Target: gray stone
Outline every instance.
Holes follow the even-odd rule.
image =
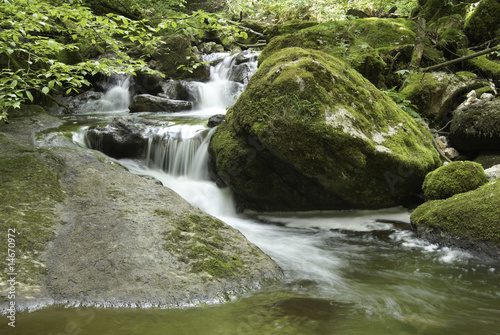
[[[82,148],[55,147],[50,150],[39,150],[35,147],[32,129],[42,130],[41,125],[52,126],[58,119],[52,122],[45,115],[35,118],[15,118],[8,127],[0,127],[3,149],[8,145],[12,155],[26,155],[19,143],[31,148],[29,153],[38,165],[54,171],[55,183],[62,200],[51,199],[53,191],[47,189],[44,198],[31,195],[43,186],[38,180],[16,184],[27,197],[23,208],[33,208],[44,213],[43,229],[53,233],[31,252],[23,252],[23,274],[17,277],[16,296],[16,310],[39,308],[54,304],[67,304],[72,306],[141,307],[161,306],[172,307],[226,300],[231,294],[257,287],[269,280],[279,279],[283,274],[278,266],[258,248],[252,244],[237,230],[191,206],[173,191],[132,174],[115,162],[100,153]],[[32,222],[23,222],[23,234],[34,237],[40,228]],[[0,313],[5,313],[9,305],[5,285],[0,290]],[[30,175],[32,166],[25,166],[20,169]],[[204,267],[204,263],[215,264],[214,268]],[[1,218],[8,220],[15,210]],[[196,247],[204,247],[202,254]],[[220,259],[226,263],[218,266]],[[28,248],[32,247],[28,240]]]
[[[500,164],[499,164],[497,165],[496,165],[484,170],[486,174],[488,177],[488,181],[491,181],[500,177]]]
[[[213,115],[208,119],[207,123],[208,127],[212,128],[217,126],[219,125],[225,121],[225,114],[215,114],[217,115]]]
[[[134,96],[129,107],[131,113],[144,112],[177,112],[185,110],[191,110],[193,106],[193,103],[188,101],[170,99],[152,95],[146,94],[142,94]]]
[[[125,116],[123,117],[115,118],[110,124],[104,127],[97,127],[89,129],[85,136],[85,140],[88,147],[98,150],[114,158],[137,157],[141,155],[147,142],[145,131],[148,126],[154,126],[156,122],[133,116]]]
[[[449,138],[452,145],[460,151],[469,152],[491,150],[497,150],[500,146],[500,97],[490,101],[486,100],[478,100],[467,106],[457,109],[454,113],[452,121],[450,125],[450,133]]]

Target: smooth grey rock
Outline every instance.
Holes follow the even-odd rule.
[[[178,112],[184,110],[191,110],[193,106],[193,103],[188,101],[170,99],[152,95],[148,94],[141,94],[133,97],[133,98],[129,107],[131,113],[146,112]]]

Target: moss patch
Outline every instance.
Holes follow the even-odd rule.
[[[482,0],[472,12],[467,15],[465,22],[465,32],[472,43],[477,44],[482,43],[495,38],[500,28],[500,2],[496,0]]]
[[[44,271],[35,260],[44,249],[48,241],[54,238],[54,231],[53,227],[58,221],[56,205],[64,199],[64,194],[61,189],[58,179],[58,171],[62,171],[60,163],[49,151],[41,149],[36,150],[20,146],[8,140],[6,136],[0,133],[0,182],[1,186],[0,207],[1,218],[0,223],[0,230],[5,233],[10,229],[15,229],[17,235],[16,239],[17,269],[25,274],[19,276],[19,280],[27,282],[39,279],[37,275]],[[7,244],[3,242],[0,246],[0,254],[7,255]],[[0,262],[0,268],[7,269],[6,260],[4,256]]]
[[[165,249],[170,252],[177,255],[185,263],[190,265],[192,272],[196,273],[205,272],[214,277],[219,278],[225,278],[234,276],[242,271],[243,265],[241,260],[236,251],[232,250],[231,246],[226,245],[226,239],[224,236],[224,224],[219,220],[207,215],[191,214],[175,219],[175,228],[165,234],[164,238],[166,242]]]
[[[439,168],[429,173],[424,180],[423,189],[424,193],[427,198],[432,200],[448,198],[456,194],[471,191],[485,184],[488,178],[481,165],[478,163],[468,161],[460,162],[453,162]]]
[[[342,60],[347,63],[376,85],[382,85],[387,66],[384,55],[390,54],[392,50],[397,49],[405,45],[413,45],[415,36],[413,30],[415,26],[413,22],[400,19],[388,19],[368,18],[345,21],[334,21],[320,24],[286,35],[275,37],[263,51],[259,58],[260,64],[273,53],[288,47],[298,47],[319,50]]]
[[[492,242],[500,247],[500,178],[493,181],[477,189],[469,192],[458,194],[445,200],[436,200],[427,202],[417,208],[411,215],[411,222],[419,228],[427,228],[436,229],[451,234],[457,238],[462,238],[475,240]]]

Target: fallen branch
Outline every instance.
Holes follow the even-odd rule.
[[[449,61],[439,64],[435,65],[425,68],[421,69],[421,71],[425,72],[434,70],[443,67],[457,63],[461,62],[478,57],[482,55],[490,53],[494,51],[500,50],[500,45],[497,45],[497,46],[483,50],[483,51],[478,52],[468,55]]]
[[[266,43],[249,44],[245,44],[237,42],[233,42],[236,44],[242,47],[248,48],[253,47],[263,47],[267,45]]]
[[[260,36],[264,36],[264,34],[258,32],[253,30],[250,28],[244,26],[237,22],[231,21],[226,21],[229,22],[231,24],[236,26],[241,29],[249,32],[256,35]]]

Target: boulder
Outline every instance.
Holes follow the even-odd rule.
[[[465,22],[465,33],[472,43],[477,44],[483,43],[498,37],[500,30],[500,2],[497,0],[481,0],[472,12],[467,15]]]
[[[462,49],[468,46],[469,42],[467,37],[463,31],[464,27],[464,20],[460,14],[453,15],[442,17],[430,23],[427,29],[427,33],[436,41],[436,47],[444,52],[446,56],[452,58],[457,57],[453,54],[459,49]]]
[[[498,152],[481,152],[474,160],[475,162],[479,163],[484,167],[482,168],[487,169],[497,165],[500,165],[500,152],[496,151]]]
[[[496,263],[500,256],[500,179],[496,179],[472,191],[458,194],[447,199],[429,201],[416,208],[411,215],[410,220],[419,235],[434,243],[463,248],[479,252],[483,255],[490,255]]]
[[[487,85],[482,81],[478,80],[474,74],[467,72],[460,72],[456,74],[451,74],[443,72],[435,72],[429,73],[415,72],[408,77],[400,92],[403,95],[413,104],[417,106],[419,114],[431,120],[439,126],[447,123],[451,118],[452,111],[463,101],[463,97],[472,90]]]
[[[85,143],[90,148],[98,150],[113,158],[137,157],[142,154],[147,142],[147,138],[144,134],[148,127],[154,126],[156,122],[133,116],[124,116],[116,118],[108,125],[104,127],[97,126],[89,129],[85,135]]]
[[[193,106],[193,103],[189,101],[169,99],[158,96],[154,96],[149,94],[140,94],[134,96],[130,104],[129,109],[131,113],[146,112],[177,112],[187,110],[191,110]]]
[[[487,176],[484,171],[482,166],[478,163],[467,161],[456,161],[445,165],[429,173],[425,178],[423,185],[423,190],[426,198],[432,200],[441,199],[445,199],[457,194],[473,190],[483,185],[487,182]]]
[[[291,210],[365,208],[377,208],[397,205],[419,190],[426,174],[441,165],[437,152],[433,147],[431,134],[358,73],[338,59],[319,51],[296,48],[286,48],[271,55],[263,62],[236,103],[228,111],[225,122],[218,127],[210,143],[210,153],[221,180],[233,190],[242,207],[259,210]]]
[[[451,144],[460,151],[469,152],[492,150],[493,151],[497,150],[500,146],[500,97],[493,100],[481,99],[476,101],[462,108],[457,109],[453,114],[453,118],[450,127],[450,133],[449,137]]]
[[[168,99],[189,101],[193,102],[195,101],[199,101],[199,88],[195,82],[180,80],[174,80],[170,81],[161,83],[162,93],[158,94],[160,96]]]

